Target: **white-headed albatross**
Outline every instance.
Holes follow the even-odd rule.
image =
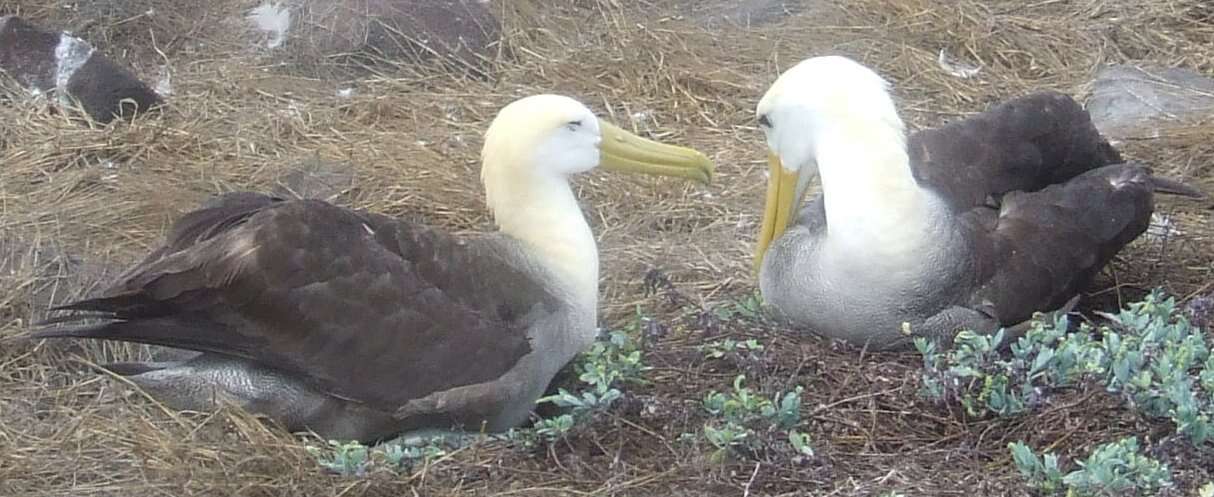
[[[757,104],[757,116],[769,149],[769,175],[765,210],[755,257],[762,297],[775,314],[806,330],[878,349],[901,347],[911,342],[903,328],[947,342],[961,329],[988,333],[1025,323],[1036,312],[1069,311],[1083,288],[1111,258],[1149,226],[1154,191],[1201,196],[1191,187],[1152,176],[1148,169],[1127,162],[1098,134],[1085,110],[1071,98],[1054,92],[1041,92],[1005,102],[979,115],[907,136],[885,80],[865,66],[841,56],[807,58],[781,75]],[[811,178],[820,175],[822,192],[798,213]]]
[[[72,326],[42,328],[33,337],[77,337],[154,344],[204,352],[185,362],[108,365],[175,409],[210,408],[217,393],[251,411],[277,420],[292,430],[310,429],[327,438],[372,441],[395,435],[449,430],[502,431],[524,422],[556,372],[595,339],[599,268],[596,242],[569,184],[570,176],[596,168],[682,177],[707,183],[714,169],[700,152],[645,140],[598,119],[587,107],[568,97],[541,94],[517,100],[503,108],[486,131],[481,179],[499,232],[459,237],[425,226],[315,200],[283,200],[255,193],[227,194],[176,221],[165,243],[95,297],[65,305],[56,309],[86,312],[49,319],[48,324],[70,322]]]

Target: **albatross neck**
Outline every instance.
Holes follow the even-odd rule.
[[[597,247],[593,234],[583,215],[567,177],[532,172],[503,179],[490,188],[487,182],[489,205],[500,231],[524,243],[542,263],[554,272],[576,299],[593,307],[597,303],[599,266]]]
[[[903,130],[888,125],[857,123],[851,127],[840,127],[817,138],[817,159],[824,197],[828,237],[833,245],[842,250],[864,253],[876,250],[883,252],[917,249],[919,243],[928,238],[936,214],[930,193],[919,187],[911,172]]]

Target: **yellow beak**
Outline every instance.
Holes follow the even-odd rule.
[[[608,170],[687,178],[706,184],[710,183],[714,170],[714,165],[705,155],[693,149],[664,144],[638,136],[600,119],[599,121],[602,140],[600,149],[601,153],[600,166]]]
[[[798,197],[797,191],[799,172],[785,169],[778,155],[769,151],[768,157],[769,167],[769,174],[764,215],[758,238],[756,251],[754,259],[754,269],[756,276],[761,269],[764,256],[773,241],[779,238],[788,227],[795,215],[795,211],[801,204],[805,194],[804,189]]]

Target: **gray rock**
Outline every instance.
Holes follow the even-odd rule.
[[[696,23],[706,27],[717,27],[723,24],[730,24],[748,27],[776,23],[794,15],[823,16],[838,8],[821,0],[728,0],[724,1],[682,0],[677,8],[680,13]]]
[[[61,105],[70,105],[74,99],[96,121],[106,123],[115,118],[146,112],[162,103],[160,96],[126,69],[116,64],[97,51],[88,43],[67,33],[44,30],[19,17],[0,17],[0,70],[31,92],[50,96]]]
[[[500,36],[500,24],[490,9],[489,3],[476,0],[288,0],[285,5],[289,17],[285,37],[268,29],[267,46],[280,47],[285,54],[299,61],[322,61],[326,63],[371,68],[439,59],[455,67],[478,73],[483,72],[485,59]],[[258,23],[256,17],[267,19],[266,15],[250,15],[255,24],[275,25],[274,15],[267,16],[270,22]],[[267,3],[257,9],[267,9]]]
[[[1214,80],[1191,70],[1176,68],[1136,67],[1120,65],[1105,68],[1097,74],[1087,106],[1096,127],[1106,136],[1113,139],[1158,137],[1160,126],[1170,121],[1175,122],[1210,116],[1214,109]]]

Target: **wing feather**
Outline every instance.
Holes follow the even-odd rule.
[[[1007,326],[1030,318],[1034,312],[1056,309],[1084,289],[1116,253],[1147,229],[1156,192],[1201,197],[1201,192],[1185,184],[1153,176],[1143,165],[1123,162],[1119,152],[1100,135],[1086,110],[1069,96],[1049,90],[1006,101],[991,109],[942,127],[915,133],[907,141],[913,173],[920,185],[937,193],[950,205],[969,241],[976,270],[972,280],[978,286],[969,296],[969,306],[991,314]]]
[[[938,128],[916,132],[908,138],[908,151],[913,172],[920,185],[933,190],[948,202],[957,213],[998,200],[1003,194],[1013,191],[1037,191],[1049,185],[1067,181],[1089,170],[1120,162],[1121,156],[1100,134],[1091,122],[1089,114],[1072,97],[1048,90],[1009,100],[986,111]]]
[[[1051,185],[1035,192],[1012,192],[1005,196],[993,230],[974,228],[973,217],[984,215],[974,210],[963,223],[972,230],[972,239],[977,240],[975,258],[986,262],[980,276],[981,287],[971,297],[971,305],[987,304],[1000,323],[1014,324],[1031,318],[1033,313],[1055,309],[1083,290],[1116,253],[1146,230],[1153,207],[1154,188],[1149,170],[1137,163],[1111,165],[1087,172],[1064,183]]]

